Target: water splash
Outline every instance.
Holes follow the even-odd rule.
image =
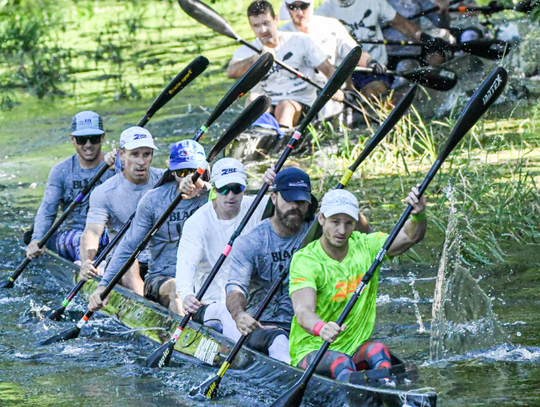
[[[419,333],[425,333],[426,331],[425,327],[423,323],[422,316],[419,309],[418,304],[420,301],[420,297],[418,292],[415,287],[415,276],[413,272],[409,272],[408,275],[410,278],[410,284],[409,284],[413,293],[414,299],[414,309],[417,320],[419,327],[417,331]]]
[[[432,361],[480,349],[488,349],[494,346],[508,341],[507,336],[499,324],[492,308],[492,301],[480,287],[478,283],[463,266],[460,253],[462,239],[459,229],[459,222],[455,206],[454,189],[449,185],[444,191],[450,203],[450,209],[444,247],[438,271],[432,309],[432,316],[433,320],[431,329],[430,354]]]

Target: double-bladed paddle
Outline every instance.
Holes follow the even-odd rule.
[[[354,172],[358,167],[391,130],[405,113],[412,103],[417,89],[416,85],[413,85],[392,111],[374,135],[365,146],[362,152],[344,174],[337,186],[336,189],[343,189],[347,184]],[[197,398],[202,397],[212,399],[216,394],[222,379],[232,363],[234,359],[248,339],[249,335],[241,337],[237,342],[221,366],[217,373],[190,391],[190,395]],[[288,266],[281,271],[279,276],[274,282],[252,317],[258,321],[261,317],[274,296],[285,280],[288,274]],[[309,243],[310,238],[312,235],[311,230],[306,233],[302,247]],[[311,228],[316,227],[317,220],[315,220]]]
[[[223,134],[209,152],[207,158],[208,162],[214,160],[221,151],[246,129],[271,106],[271,99],[265,96],[260,96],[246,108]],[[123,276],[130,268],[137,257],[145,248],[155,234],[159,229],[167,220],[171,214],[182,200],[182,194],[178,194],[169,206],[153,226],[149,232],[140,243],[132,254],[105,288],[100,296],[103,301],[106,298]],[[82,329],[94,312],[89,310],[75,326],[41,342],[40,345],[45,345],[76,338]],[[194,184],[204,172],[208,163],[206,163],[203,167],[199,167],[191,178]]]
[[[470,129],[497,99],[504,89],[507,79],[507,73],[503,67],[497,67],[475,92],[459,117],[446,143],[419,188],[418,198],[423,194],[447,157]],[[345,322],[347,317],[370,280],[372,276],[381,264],[388,250],[407,220],[413,209],[409,204],[401,217],[376,256],[374,261],[347,303],[336,323],[341,327]],[[309,381],[330,345],[327,341],[323,343],[312,362],[307,368],[301,378],[285,393],[272,403],[270,407],[296,407],[300,405]]]
[[[451,51],[462,51],[484,58],[492,60],[498,60],[505,56],[511,50],[511,44],[502,40],[492,39],[481,39],[453,44],[448,43],[444,46]],[[357,42],[361,44],[377,44],[384,45],[407,46],[428,46],[430,45],[424,42],[404,41],[380,40],[360,39],[356,39]]]
[[[429,67],[420,67],[402,71],[388,70],[387,73],[396,76],[400,76],[414,83],[417,83],[436,90],[445,91],[451,90],[457,83],[458,77],[456,73],[448,68],[434,67],[427,66]],[[355,72],[362,72],[374,74],[374,70],[370,68],[360,68],[356,67]]]
[[[341,64],[336,70],[322,91],[317,98],[293,135],[284,151],[275,166],[275,172],[279,171],[297,142],[301,138],[302,134],[324,106],[339,89],[353,71],[360,58],[362,52],[360,47],[355,47],[346,57]],[[197,300],[201,301],[211,283],[232,249],[232,246],[235,240],[241,233],[259,204],[267,190],[269,186],[265,183],[261,188],[246,214],[238,227],[232,235],[227,245],[220,256],[203,284],[196,295]],[[154,351],[147,359],[147,367],[163,367],[169,364],[175,344],[190,320],[191,314],[187,313],[182,320],[169,341]]]
[[[193,139],[199,141],[203,136],[211,125],[217,120],[225,110],[252,88],[268,73],[273,64],[273,56],[268,53],[259,58],[231,88],[214,109],[207,120],[199,129]],[[98,267],[112,249],[122,237],[130,226],[135,214],[134,212],[126,223],[122,227],[118,232],[113,239],[94,261],[94,267]],[[51,320],[60,320],[66,308],[85,283],[82,279],[75,286],[66,297],[58,308],[47,315]],[[153,188],[159,187],[168,176],[168,170]]]
[[[157,111],[163,107],[167,103],[206,69],[209,62],[204,56],[198,56],[172,80],[154,101],[142,119],[139,121],[138,126],[144,127]],[[108,169],[108,166],[104,163],[97,173],[81,191],[75,199],[54,223],[42,239],[38,243],[38,248],[43,248],[49,239],[57,230],[65,220],[82,201],[86,195],[90,192],[95,184]],[[16,280],[32,260],[27,257],[16,269],[9,278],[0,284],[0,288],[12,288]]]

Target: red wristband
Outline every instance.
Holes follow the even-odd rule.
[[[320,332],[322,329],[326,324],[324,321],[318,321],[314,326],[312,330],[314,335],[316,336],[320,336]]]

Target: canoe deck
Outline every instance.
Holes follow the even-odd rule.
[[[321,376],[315,375],[308,386],[306,397],[310,402],[328,407],[357,406],[409,406],[436,407],[437,396],[435,392],[427,390],[398,390],[366,386],[340,382]],[[101,311],[116,318],[128,328],[157,328],[144,330],[139,333],[159,344],[165,343],[182,319],[162,306],[137,295],[118,285],[111,294],[109,304]],[[286,389],[300,377],[303,371],[297,368],[284,364],[265,355],[244,347],[232,364],[229,374],[247,380],[255,386],[262,386],[270,389],[277,395]],[[190,321],[177,342],[175,348],[174,357],[193,362],[203,363],[215,367],[220,366],[234,345],[232,341],[215,331],[194,322]],[[51,273],[64,285],[74,281],[76,266],[54,254],[48,253],[58,267],[51,267]],[[88,281],[81,292],[86,300],[97,286],[97,281]],[[416,367],[410,363],[404,363],[403,374],[406,378],[409,373],[416,374]]]

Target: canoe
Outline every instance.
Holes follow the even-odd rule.
[[[316,374],[311,380],[306,393],[306,399],[316,405],[322,405],[326,407],[359,406],[381,406],[398,407],[411,406],[436,407],[437,394],[433,391],[424,389],[417,390],[407,387],[403,389],[394,389],[339,382]],[[157,327],[163,328],[158,330],[143,330],[139,333],[157,343],[156,347],[169,339],[171,333],[182,319],[162,306],[137,295],[118,285],[111,294],[109,304],[101,311],[114,317],[130,329]],[[235,360],[228,373],[248,381],[254,385],[267,387],[277,396],[301,376],[302,370],[285,364],[260,353],[244,347]],[[215,331],[194,322],[190,321],[176,344],[174,358],[216,367],[220,366],[234,345],[232,341]],[[79,269],[72,263],[53,253],[47,252],[47,256],[55,266],[48,269],[62,286],[69,286],[76,278]],[[392,379],[399,383],[406,382],[410,383],[417,375],[417,367],[393,355]],[[87,299],[97,286],[97,281],[88,281],[80,293]]]

